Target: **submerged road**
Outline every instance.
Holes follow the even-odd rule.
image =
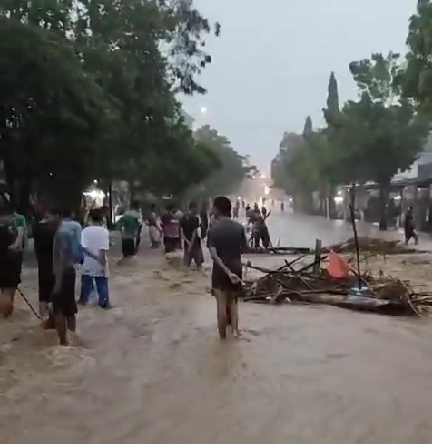
[[[89,444],[260,444],[264,441],[273,444],[430,444],[432,433],[430,417],[432,406],[432,327],[428,320],[412,320],[365,315],[328,307],[240,305],[243,339],[221,343],[217,337],[214,300],[206,292],[210,278],[195,273],[185,274],[166,266],[162,254],[144,250],[132,265],[122,267],[111,264],[111,291],[115,308],[108,313],[88,306],[79,313],[79,335],[70,347],[57,347],[55,335],[43,331],[20,299],[17,312],[12,319],[0,322],[0,442],[6,444],[84,443]],[[350,237],[350,230],[318,218],[274,214],[269,221],[270,229],[281,237],[281,245],[313,246],[316,237],[320,237],[326,245]],[[35,302],[36,270],[26,268],[22,290]]]
[[[308,216],[301,214],[290,212],[286,212],[282,213],[277,210],[273,210],[268,220],[268,224],[272,238],[272,242],[276,245],[280,242],[280,246],[314,247],[316,238],[322,239],[322,244],[328,246],[341,242],[353,236],[353,232],[351,224],[341,220],[328,220],[322,217],[316,216]],[[391,240],[403,240],[403,233],[401,230],[391,229],[385,232],[380,232],[377,225],[356,221],[358,236],[365,236],[378,237]],[[432,251],[432,238],[426,234],[421,233],[420,236],[420,246]]]

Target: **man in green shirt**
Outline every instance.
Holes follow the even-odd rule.
[[[22,253],[24,249],[27,244],[27,229],[26,220],[24,216],[15,212],[14,215],[14,225],[17,232],[16,242],[13,244],[13,248]]]
[[[136,245],[139,231],[141,224],[137,217],[133,214],[126,212],[120,219],[117,223],[121,231],[122,235],[122,254],[124,258],[131,257],[135,255],[136,251]]]

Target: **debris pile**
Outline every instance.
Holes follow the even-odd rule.
[[[409,283],[401,280],[382,276],[374,277],[369,274],[359,276],[355,271],[351,269],[351,275],[343,278],[332,278],[326,268],[316,269],[316,260],[304,266],[299,267],[299,257],[281,267],[273,270],[261,267],[253,266],[249,262],[246,267],[259,271],[262,277],[244,283],[242,299],[250,302],[272,304],[294,303],[299,304],[326,304],[356,310],[390,315],[409,316],[420,316],[432,310],[432,294],[414,292]]]

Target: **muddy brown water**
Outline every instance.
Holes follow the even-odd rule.
[[[430,414],[432,410],[432,326],[428,319],[401,319],[362,314],[329,307],[293,306],[276,307],[248,304],[240,305],[243,338],[221,343],[217,337],[214,299],[206,292],[210,278],[194,273],[189,275],[167,268],[162,257],[157,254],[142,257],[127,267],[112,267],[112,297],[115,308],[108,313],[89,306],[79,312],[79,332],[71,347],[57,347],[55,335],[43,331],[20,299],[14,319],[0,322],[0,443],[7,444],[85,443],[90,444],[204,444],[263,444],[339,444],[430,444],[432,433]],[[23,291],[35,302],[35,270],[26,270]],[[417,271],[420,266],[405,264],[405,268]]]

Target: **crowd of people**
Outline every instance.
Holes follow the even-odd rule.
[[[24,251],[30,231],[34,240],[34,250],[38,267],[39,316],[43,321],[43,328],[56,330],[61,345],[68,344],[68,331],[75,332],[78,306],[88,304],[92,293],[96,290],[99,308],[106,310],[111,309],[108,257],[111,242],[105,208],[90,209],[84,225],[75,220],[70,210],[54,206],[35,206],[34,222],[27,226],[25,217],[15,212],[7,195],[3,193],[0,197],[0,313],[6,318],[13,314],[15,295],[20,285]],[[229,198],[221,196],[214,199],[211,211],[192,201],[184,214],[174,204],[168,204],[160,213],[154,204],[144,218],[139,202],[134,201],[113,227],[121,232],[121,251],[124,259],[135,257],[140,246],[143,226],[147,225],[152,249],[158,248],[163,244],[166,256],[182,251],[184,267],[190,267],[194,263],[198,271],[204,262],[203,245],[205,240],[213,262],[211,281],[212,293],[217,300],[218,327],[221,338],[225,338],[228,325],[238,334],[238,319],[237,300],[241,285],[242,274],[241,255],[248,246],[245,227],[236,220],[238,216]],[[263,230],[267,214],[244,206],[253,229],[254,242],[265,241],[266,237]],[[79,296],[75,295],[77,269],[81,277]]]
[[[111,309],[108,257],[111,241],[105,208],[91,208],[83,225],[74,219],[71,211],[65,208],[35,206],[34,222],[28,228],[25,217],[15,211],[6,194],[0,194],[0,313],[6,318],[13,314],[15,297],[20,285],[24,250],[27,244],[28,232],[32,233],[38,269],[39,316],[45,328],[57,330],[60,344],[67,345],[67,330],[75,332],[78,307],[87,305],[93,292],[97,293],[99,308],[106,310]],[[242,271],[241,254],[247,250],[261,248],[267,249],[272,247],[268,226],[266,222],[271,212],[255,203],[252,207],[243,201],[235,200],[233,205],[229,198],[221,196],[214,199],[211,210],[192,201],[183,214],[172,202],[161,211],[153,204],[144,218],[139,201],[132,201],[129,209],[122,215],[113,228],[121,232],[121,248],[123,259],[134,258],[140,246],[143,226],[147,224],[151,248],[156,249],[163,245],[167,259],[181,252],[183,265],[188,268],[193,264],[198,271],[204,263],[203,244],[208,248],[213,262],[211,281],[212,294],[216,297],[218,325],[221,338],[225,338],[228,325],[238,334],[238,311],[237,300],[241,287]],[[405,241],[417,240],[411,209],[405,218]],[[79,296],[75,296],[77,269],[81,277]]]

